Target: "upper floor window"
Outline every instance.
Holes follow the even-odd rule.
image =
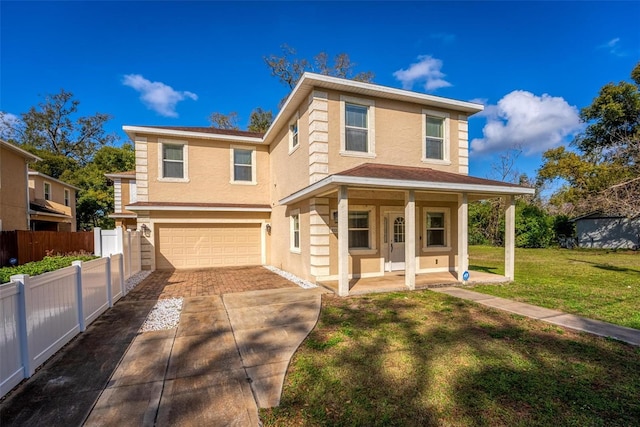
[[[188,146],[186,142],[167,140],[159,140],[160,144],[159,153],[159,172],[158,176],[160,181],[179,182],[188,181]]]
[[[375,112],[374,101],[370,100],[351,97],[342,95],[341,100],[341,154],[362,157],[375,157]]]
[[[255,154],[255,149],[247,148],[232,147],[231,152],[231,165],[232,183],[237,183],[256,184],[256,179]]]
[[[345,107],[346,118],[345,116],[345,149],[349,151],[368,152],[368,108],[364,106],[348,104]]]
[[[44,199],[47,200],[51,200],[51,184],[47,182],[44,182],[43,189],[44,187]]]
[[[68,189],[64,189],[64,205],[68,207],[70,206],[70,190]]]
[[[423,161],[428,162],[434,162],[438,163],[449,162],[449,135],[448,122],[449,114],[435,111],[424,110],[423,128],[424,132],[423,153]]]
[[[298,147],[299,143],[299,118],[297,112],[293,119],[289,125],[289,152],[291,152]]]

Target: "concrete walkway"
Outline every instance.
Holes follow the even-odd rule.
[[[316,289],[288,288],[284,289],[254,291],[217,296],[185,298],[179,326],[174,330],[144,333],[136,338],[86,421],[87,426],[133,425],[140,426],[199,425],[222,426],[259,426],[258,407],[278,406],[285,374],[289,361],[296,349],[315,325],[320,311],[322,290]]]
[[[0,403],[0,423],[2,427],[32,425],[65,426],[105,426],[118,425],[129,426],[208,425],[259,426],[258,408],[278,405],[288,362],[297,348],[317,322],[324,288],[303,289],[263,268],[247,268],[170,274],[154,273],[50,360],[31,378],[22,384]],[[157,299],[185,295],[178,327],[170,330],[139,333],[140,327]],[[247,281],[252,282],[255,290],[245,291]]]
[[[640,330],[629,328],[565,313],[524,303],[493,296],[455,287],[444,287],[442,288],[433,288],[432,291],[446,294],[463,299],[470,300],[491,307],[547,322],[556,325],[601,336],[613,338],[633,345],[640,346]]]

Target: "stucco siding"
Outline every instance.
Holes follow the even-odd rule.
[[[0,146],[0,217],[2,230],[24,230],[28,229],[27,209],[27,187],[26,166],[24,158]]]

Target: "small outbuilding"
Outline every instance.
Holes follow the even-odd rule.
[[[626,249],[632,249],[637,250],[640,246],[640,217],[630,218],[621,215],[609,214],[605,214],[601,212],[594,212],[572,219],[576,226],[576,238],[578,247],[583,248]]]

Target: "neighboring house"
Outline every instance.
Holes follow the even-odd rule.
[[[631,249],[636,249],[640,248],[640,216],[632,219],[619,215],[607,215],[600,212],[594,212],[575,218],[572,220],[576,225],[576,238],[578,247],[583,248]]]
[[[501,196],[506,199],[505,277],[513,278],[514,263],[515,194],[533,194],[534,189],[468,176],[468,116],[483,110],[482,105],[333,77],[305,73],[265,134],[200,127],[123,126],[136,147],[136,202],[123,204],[125,210],[136,213],[137,226],[144,232],[143,263],[145,269],[198,268],[229,265],[270,264],[311,281],[338,280],[340,295],[348,295],[349,277],[382,277],[386,272],[402,270],[409,289],[415,288],[415,275],[446,271],[457,272],[459,278],[468,267],[467,236],[468,202]]]
[[[42,173],[30,170],[28,173],[29,183],[29,203],[30,229],[36,231],[76,231],[76,192],[80,189],[76,187]]]
[[[28,163],[40,160],[38,157],[6,141],[0,140],[0,231],[21,230],[29,230],[29,203],[28,180]]]
[[[136,213],[125,209],[126,205],[132,204],[137,202],[136,179],[136,171],[129,171],[124,172],[105,174],[106,177],[113,182],[114,192],[114,212],[108,216],[115,220],[115,225],[125,229],[134,230],[137,228]]]

